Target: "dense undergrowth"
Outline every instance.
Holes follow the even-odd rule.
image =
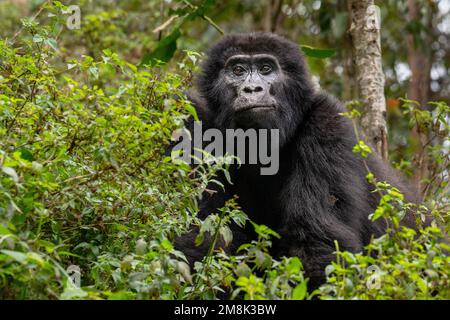
[[[329,281],[318,290],[310,293],[300,260],[294,257],[275,260],[268,252],[272,238],[279,236],[266,226],[254,225],[259,239],[242,247],[237,257],[213,251],[190,271],[182,253],[174,249],[173,238],[187,230],[192,223],[202,226],[202,230],[230,241],[232,237],[228,225],[232,220],[239,224],[250,223],[234,201],[204,221],[196,219],[197,199],[217,172],[227,169],[223,158],[208,167],[198,167],[195,179],[191,179],[192,167],[174,160],[164,152],[174,130],[182,126],[183,120],[196,113],[183,92],[190,84],[199,56],[189,51],[172,71],[160,66],[150,68],[138,67],[122,59],[108,48],[96,59],[86,55],[68,61],[59,49],[53,25],[41,26],[27,19],[18,39],[0,40],[0,299],[213,299],[219,297],[254,299],[308,299],[314,297],[325,299],[450,299],[450,258],[443,253],[450,248],[445,242],[438,241],[449,227],[448,161],[449,107],[443,103],[435,104],[434,111],[418,111],[406,100],[405,112],[414,113],[428,131],[438,133],[440,144],[434,143],[427,149],[436,170],[424,207],[419,208],[418,221],[422,214],[432,214],[437,221],[430,227],[413,231],[399,226],[399,221],[409,206],[398,191],[378,181],[376,189],[384,195],[378,209],[371,218],[388,220],[390,227],[385,236],[373,240],[364,254],[342,253],[336,243],[337,260],[325,270]],[[365,146],[361,144],[354,150],[364,156]]]

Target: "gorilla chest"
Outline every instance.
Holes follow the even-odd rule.
[[[270,176],[260,176],[256,179],[251,177],[246,176],[236,180],[233,186],[233,193],[238,196],[238,203],[251,220],[259,224],[265,224],[270,227],[275,228],[281,219],[277,219],[277,217],[281,218],[282,210],[280,195],[283,188],[281,180]]]
[[[308,215],[316,210],[330,212],[336,210],[337,206],[342,206],[342,198],[340,201],[339,191],[334,189],[329,181],[317,171],[311,171],[289,170],[289,175],[282,171],[279,174],[271,176],[261,176],[244,170],[237,173],[234,177],[233,194],[238,195],[238,203],[249,218],[259,224],[264,224],[275,229],[283,223],[287,217],[297,216],[300,219],[305,216],[303,211],[310,211]]]

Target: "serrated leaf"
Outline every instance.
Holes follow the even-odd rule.
[[[231,242],[233,238],[233,235],[229,227],[225,226],[222,226],[219,231],[224,241],[226,246],[228,246]]]

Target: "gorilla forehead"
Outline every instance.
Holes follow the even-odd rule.
[[[220,71],[223,69],[227,60],[234,55],[243,54],[249,55],[265,53],[274,55],[278,60],[283,71],[295,79],[306,79],[309,77],[303,56],[300,52],[299,46],[295,43],[280,36],[271,33],[259,32],[250,33],[234,34],[226,36],[218,42],[208,51],[206,60],[203,64],[203,72],[199,79],[199,84],[200,88],[208,88],[219,76]]]
[[[287,59],[301,61],[301,59],[298,48],[296,44],[284,38],[274,34],[266,33],[246,33],[242,34],[234,34],[225,37],[215,45],[209,53],[209,55],[222,61],[222,62],[226,60],[230,57],[237,54],[246,54],[271,53],[281,59]]]

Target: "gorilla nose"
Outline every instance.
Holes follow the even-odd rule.
[[[243,88],[244,93],[250,93],[248,94],[262,92],[263,90],[262,86],[257,86],[259,85],[253,86],[248,86],[248,85]]]

